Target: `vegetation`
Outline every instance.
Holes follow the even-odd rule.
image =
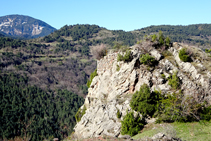
[[[82,25],[76,24],[78,25],[72,25],[68,26],[66,25],[59,30],[56,31],[52,34],[56,34],[54,36],[56,37],[56,35],[59,36],[64,36],[66,37],[71,36],[73,41],[76,41],[82,39],[86,39],[91,38],[94,34],[99,32],[99,31],[104,28],[100,28],[99,26],[95,25],[87,25],[89,24]]]
[[[165,41],[165,45],[169,47],[171,42],[170,38],[168,37],[166,37]]]
[[[184,48],[180,50],[179,53],[179,58],[184,62],[190,62],[191,60],[190,56],[187,52],[187,49]]]
[[[55,92],[49,91],[47,92],[37,87],[28,85],[28,79],[26,75],[22,76],[17,74],[11,73],[9,74],[1,75],[0,78],[0,125],[0,138],[7,139],[13,138],[17,136],[20,136],[24,138],[30,138],[30,140],[41,140],[49,138],[52,136],[57,137],[61,139],[66,136],[70,135],[76,122],[74,116],[79,107],[83,104],[84,100],[77,95],[69,91],[65,90],[58,90]]]
[[[131,51],[129,50],[127,50],[124,55],[122,55],[119,53],[118,52],[117,61],[121,61],[128,62],[132,60],[131,53]]]
[[[87,110],[85,105],[84,104],[83,109],[80,109],[80,107],[77,113],[76,112],[75,118],[77,122],[80,122],[81,118],[82,118],[86,111]]]
[[[205,52],[209,55],[207,56],[211,57],[211,49],[205,49]]]
[[[157,123],[164,122],[176,122],[174,121],[183,122],[189,122],[194,121],[205,120],[209,121],[211,118],[211,106],[206,106],[206,103],[200,103],[196,101],[197,100],[192,97],[184,97],[184,96],[181,90],[177,93],[163,95],[159,92],[158,91],[150,92],[150,91],[149,87],[145,84],[141,86],[140,90],[133,94],[133,96],[130,103],[131,108],[136,111],[145,116],[149,115],[150,116],[158,117]]]
[[[197,44],[204,48],[203,46],[209,46],[210,48],[210,45],[209,45],[211,42],[208,37],[210,36],[211,26],[210,24],[194,24],[196,25],[180,26],[161,25],[157,26],[151,26],[137,30],[136,33],[138,32],[138,35],[143,37],[145,34],[150,35],[150,33],[157,33],[160,31],[162,31],[165,36],[170,38],[172,41],[173,42],[182,42],[194,44]]]
[[[182,140],[193,141],[205,140],[209,140],[210,138],[211,122],[209,121],[204,121],[202,122],[185,122],[187,123],[179,122],[169,123],[155,124],[151,124],[146,128],[143,129],[142,132],[132,137],[135,141],[136,140],[144,139],[148,137],[153,137],[155,134],[160,133],[160,132],[166,134],[164,135],[169,135],[174,137],[179,138]]]
[[[156,62],[154,57],[151,56],[147,53],[145,54],[140,55],[140,62],[146,65],[152,66],[155,65],[155,61]]]
[[[145,84],[141,86],[139,91],[137,91],[134,93],[130,103],[130,107],[134,110],[141,113],[141,114],[145,116],[148,115],[152,116],[155,112],[157,109],[156,107],[158,103],[158,101],[160,97],[160,93],[156,91],[151,93],[150,90],[149,86],[146,85],[148,84]]]
[[[144,118],[142,118],[138,115],[137,114],[134,118],[134,112],[131,112],[127,113],[124,117],[122,122],[121,120],[121,134],[123,135],[127,134],[131,136],[133,136],[139,132],[144,126],[146,123]]]
[[[177,75],[177,72],[174,72],[173,75],[169,76],[168,79],[169,82],[168,83],[172,88],[177,89],[178,89],[180,85],[180,81]]]
[[[205,120],[209,121],[211,118],[211,106],[206,106],[206,103],[201,103],[197,102],[194,98],[190,96],[188,97],[184,97],[183,93],[180,91],[177,93],[169,94],[165,97],[162,97],[162,98],[159,103],[158,112],[157,110],[158,119],[156,122],[160,123],[161,122],[176,122],[174,121],[181,122],[189,122]]]
[[[87,87],[90,88],[90,86],[94,77],[97,76],[97,69],[95,69],[95,70],[92,74],[91,72],[90,78],[87,82]]]
[[[93,47],[92,49],[92,53],[94,57],[95,58],[99,60],[102,58],[107,55],[107,50],[105,45],[103,44],[101,44],[101,45]]]
[[[122,115],[121,114],[118,108],[117,113],[117,118],[119,118],[120,119]]]
[[[155,34],[148,36],[146,34],[145,38],[149,39],[147,38],[151,39],[152,42],[156,43],[158,43],[153,46],[157,47],[161,47],[162,46],[169,47],[171,42],[170,38],[168,37],[165,38],[162,31],[160,30],[157,36],[156,34]]]
[[[116,65],[117,69],[116,67],[116,71],[119,71],[120,70],[120,66],[118,65]]]
[[[159,31],[158,40],[160,45],[163,45],[164,43],[165,38],[162,32],[163,31]]]
[[[165,73],[164,75],[162,72],[161,77],[164,79],[166,79]]]

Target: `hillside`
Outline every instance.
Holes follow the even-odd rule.
[[[211,48],[210,33],[211,29],[211,25],[209,24],[195,24],[197,25],[179,26],[164,25],[156,26],[151,26],[144,28],[128,32],[126,32],[122,30],[108,30],[105,28],[100,27],[96,25],[73,25],[67,26],[67,25],[61,28],[61,29],[46,37],[43,39],[47,42],[61,41],[65,39],[68,40],[75,41],[79,41],[84,43],[88,43],[89,46],[94,46],[101,43],[105,44],[110,47],[113,47],[117,42],[128,46],[134,45],[137,41],[142,40],[147,36],[154,34],[156,34],[160,31],[162,31],[165,36],[169,36],[172,42],[179,42],[186,43],[192,45],[196,45],[201,48],[205,49],[206,48]],[[61,39],[59,38],[61,35]]]
[[[62,89],[67,89],[72,91],[82,96],[86,96],[87,90],[86,85],[87,79],[92,71],[96,68],[96,50],[99,50],[100,47],[104,47],[106,49],[110,49],[116,46],[122,45],[127,47],[133,45],[140,40],[144,38],[144,34],[149,35],[155,32],[159,32],[159,29],[163,30],[164,35],[168,33],[170,37],[175,36],[170,41],[180,41],[179,38],[185,36],[184,38],[184,42],[188,42],[190,44],[195,44],[196,40],[186,40],[188,37],[188,35],[193,35],[194,31],[198,33],[198,28],[191,33],[187,32],[192,30],[189,30],[192,25],[187,27],[183,26],[157,26],[149,27],[135,31],[131,32],[117,31],[111,31],[96,25],[75,25],[67,26],[67,25],[56,31],[47,36],[40,38],[32,39],[34,40],[23,41],[6,38],[2,38],[1,52],[12,52],[14,55],[8,57],[3,54],[2,53],[2,57],[5,58],[1,63],[5,65],[3,71],[16,71],[22,73],[26,73],[29,77],[29,83],[35,85],[44,89],[49,89],[54,90],[59,88]],[[203,50],[210,47],[208,41],[200,46]],[[205,30],[206,25],[196,25],[193,27],[197,27],[201,26],[201,31]],[[208,32],[202,32],[199,34],[207,37],[209,36]],[[23,58],[18,58],[16,54],[21,54]],[[209,32],[209,25],[207,25],[207,29]],[[16,57],[16,58],[12,60],[10,59]],[[8,66],[11,69],[7,69]]]
[[[210,48],[211,40],[210,41],[211,31],[211,24],[197,24],[193,25],[183,26],[179,25],[177,26],[165,25],[155,26],[151,26],[137,30],[133,31],[139,35],[143,36],[146,35],[155,34],[159,32],[160,31],[162,31],[165,36],[169,36],[173,42],[181,42],[197,45],[197,46],[202,48],[206,47],[206,46]]]
[[[132,46],[125,51],[124,47],[110,51],[106,56],[97,61],[97,70],[92,74],[90,86],[88,90],[88,94],[83,105],[76,114],[77,119],[77,123],[74,129],[75,131],[74,137],[78,139],[103,136],[108,136],[122,138],[131,138],[127,135],[133,136],[140,132],[149,123],[155,123],[184,122],[188,122],[204,120],[210,120],[211,118],[210,114],[211,102],[210,96],[211,94],[211,80],[210,53],[206,53],[194,46],[190,46],[186,44],[177,43],[169,44],[167,39],[160,33],[154,41],[152,41],[155,35],[138,44]],[[167,134],[166,137],[161,133],[163,138],[171,138],[170,140],[180,140],[178,139],[172,138]],[[153,140],[159,139],[155,136]]]
[[[8,36],[16,38],[30,39],[33,38],[42,37],[47,35],[51,33],[56,30],[56,29],[44,22],[40,20],[32,18],[32,17],[21,15],[6,15],[8,16],[4,16],[0,17],[0,31],[5,33]]]
[[[0,90],[2,95],[1,100],[1,109],[0,113],[5,113],[0,117],[6,117],[7,121],[1,123],[3,132],[0,137],[4,135],[8,138],[12,138],[16,136],[21,136],[21,134],[26,133],[30,135],[34,135],[32,140],[42,139],[54,137],[64,138],[70,135],[77,121],[74,116],[83,103],[81,96],[89,100],[89,101],[94,99],[88,94],[87,79],[94,76],[90,75],[97,67],[97,59],[103,61],[102,56],[109,54],[109,50],[117,50],[121,48],[125,50],[137,43],[141,45],[152,45],[152,41],[154,37],[150,32],[156,33],[160,31],[154,29],[158,27],[150,27],[130,32],[120,31],[122,30],[113,31],[94,25],[67,25],[55,31],[47,36],[28,40],[21,40],[9,38],[4,35],[0,38],[0,78],[1,86]],[[201,75],[207,74],[206,69],[210,71],[209,60],[209,53],[203,56],[205,48],[210,48],[209,40],[204,38],[204,43],[196,44],[196,46],[190,46],[197,42],[195,38],[189,40],[192,34],[187,31],[187,38],[183,41],[187,43],[188,48],[193,48],[193,53],[198,52],[195,59],[192,63],[196,69],[191,68],[195,72],[198,68],[202,73]],[[176,50],[171,50],[165,51],[166,47],[157,50],[166,57],[163,61],[167,59],[178,67],[172,54]],[[169,37],[176,35],[179,37],[184,35],[175,27],[175,33],[170,31]],[[122,71],[124,64],[117,63],[116,69]],[[200,88],[200,81],[194,89],[198,88],[203,92],[207,90]],[[197,55],[199,61],[203,62],[203,67],[197,64]],[[24,101],[24,105],[18,105],[16,101]],[[56,107],[55,110],[49,110],[44,107]],[[103,94],[102,100],[107,100],[107,96]],[[204,36],[209,36],[209,33],[200,33]],[[37,130],[42,126],[46,126],[41,131]],[[164,29],[163,34],[168,34],[167,29]],[[179,41],[177,37],[170,40],[173,41]],[[154,79],[149,81],[149,85],[154,83]],[[100,64],[109,66],[106,61]],[[151,68],[145,67],[151,74]],[[167,79],[161,81],[167,85]],[[36,130],[36,134],[33,134],[31,129]],[[194,76],[187,76],[189,80]],[[8,130],[14,129],[12,134]],[[175,44],[177,52],[179,47]],[[48,102],[43,101],[43,96]],[[162,69],[163,65],[157,65]],[[128,88],[134,91],[138,89]],[[31,97],[27,97],[34,91]],[[23,117],[21,113],[28,115]],[[42,133],[42,136],[34,136]],[[34,97],[38,97],[37,99],[33,101]],[[182,29],[188,28],[185,25]],[[130,67],[136,70],[139,68]],[[106,67],[103,71],[108,71]],[[25,131],[20,133],[20,129]],[[170,25],[165,28],[171,28]],[[182,46],[187,46],[182,44],[178,43]],[[14,113],[9,111],[17,111]],[[173,72],[166,72],[170,74]],[[201,51],[198,47],[202,48]],[[39,116],[33,117],[38,114]],[[112,54],[115,56],[118,54]],[[18,111],[17,109],[23,109]],[[27,127],[32,124],[29,128]]]

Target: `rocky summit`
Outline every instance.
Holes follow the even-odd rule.
[[[178,43],[176,42],[171,45],[172,46],[165,50],[159,50],[151,43],[144,42],[130,47],[131,55],[131,60],[126,62],[122,61],[118,61],[118,54],[124,54],[124,51],[111,51],[101,59],[97,61],[97,76],[95,76],[88,91],[88,95],[86,97],[84,105],[80,109],[86,108],[87,110],[75,127],[75,135],[83,138],[96,137],[104,135],[121,138],[121,121],[128,111],[132,111],[130,104],[131,99],[133,94],[140,89],[141,85],[146,84],[150,87],[150,91],[158,90],[163,94],[171,94],[182,90],[184,97],[192,96],[200,103],[206,101],[211,105],[211,74],[210,72],[211,68],[210,57],[202,50],[196,47]],[[155,58],[157,63],[152,67],[146,65],[140,62],[140,56],[147,53]],[[180,88],[176,90],[169,85],[168,77],[174,74],[176,72],[180,82]],[[190,51],[192,55],[191,62],[183,62],[179,56],[179,51],[184,48]],[[117,115],[118,110],[122,116],[118,119]],[[154,120],[148,120],[149,122]]]
[[[7,36],[16,37],[29,39],[33,38],[42,37],[47,35],[51,33],[56,30],[56,29],[44,22],[40,20],[32,18],[32,17],[21,15],[6,15],[8,16],[4,16],[0,17],[0,31],[6,34]]]

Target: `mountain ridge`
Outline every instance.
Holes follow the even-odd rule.
[[[40,37],[45,36],[56,30],[56,29],[46,23],[42,21],[29,16],[21,15],[17,15],[8,15],[0,17],[0,31],[5,33],[7,35],[11,36],[11,37],[28,39]]]

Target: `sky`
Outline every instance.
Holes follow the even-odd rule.
[[[131,31],[137,29],[139,29],[153,25],[186,25],[204,23],[211,24],[210,12],[211,14],[211,0],[0,0],[0,16],[2,16],[14,14],[25,15],[41,20],[58,29],[59,29],[65,25],[84,24],[93,24],[101,26],[99,27],[104,27],[110,30],[118,30]]]

